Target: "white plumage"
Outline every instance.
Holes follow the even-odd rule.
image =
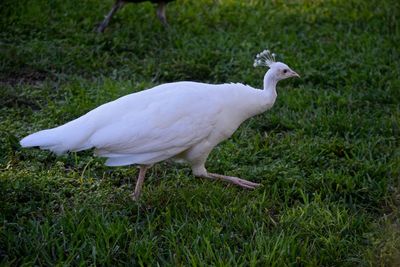
[[[271,68],[264,76],[264,90],[255,89],[249,86],[241,84],[224,84],[216,85],[193,82],[177,82],[160,85],[150,89],[128,95],[111,102],[102,105],[80,117],[56,128],[40,131],[23,138],[20,142],[23,147],[31,147],[38,146],[42,149],[47,149],[59,154],[65,153],[69,151],[79,151],[95,147],[95,155],[107,158],[106,165],[117,166],[136,164],[140,165],[140,171],[134,195],[135,200],[139,197],[146,170],[153,164],[168,159],[183,159],[191,165],[194,175],[214,179],[222,179],[246,188],[254,188],[259,185],[239,178],[209,173],[204,166],[209,154],[218,143],[230,137],[243,121],[272,107],[276,98],[276,84],[279,80],[298,75],[285,64],[278,62],[263,63]],[[260,66],[260,61],[255,60]]]

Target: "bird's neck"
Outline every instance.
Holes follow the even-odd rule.
[[[262,113],[271,108],[274,104],[277,97],[276,87],[278,80],[272,74],[269,70],[264,77],[264,90],[254,90],[252,96],[253,94],[251,105],[247,105],[246,109],[249,109],[248,113],[248,117],[254,116],[254,115]],[[250,101],[250,100],[246,101],[246,105]]]
[[[274,76],[271,71],[269,71],[265,74],[264,79],[264,91],[276,91],[276,86],[278,81],[277,80]]]
[[[265,97],[270,98],[270,100],[274,102],[277,96],[276,87],[278,81],[274,76],[270,70],[265,74],[264,79],[264,84],[263,95],[264,93]]]

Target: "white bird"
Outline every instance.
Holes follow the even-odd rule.
[[[284,63],[275,62],[274,54],[270,54],[269,50],[265,50],[256,57],[254,66],[266,66],[270,68],[264,76],[264,89],[257,89],[239,83],[235,84],[209,84],[184,81],[164,84],[139,92],[127,95],[98,107],[78,118],[58,127],[37,132],[24,138],[20,141],[21,147],[33,147],[38,146],[42,149],[48,149],[58,154],[95,148],[94,152],[96,156],[107,158],[105,165],[112,166],[121,166],[133,164],[139,165],[140,169],[134,193],[132,195],[133,199],[139,198],[146,171],[150,167],[155,163],[169,159],[184,160],[190,164],[194,176],[227,181],[245,188],[252,189],[260,185],[240,178],[211,173],[206,170],[205,163],[208,156],[214,147],[231,136],[240,125],[247,119],[271,108],[277,98],[276,87],[278,81],[291,77],[300,77]]]

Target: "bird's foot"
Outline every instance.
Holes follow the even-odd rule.
[[[122,8],[125,3],[123,0],[117,0],[110,11],[105,18],[97,27],[97,32],[102,33],[108,25],[115,12],[119,11],[117,10],[121,8]]]
[[[109,23],[105,23],[104,22],[100,23],[96,28],[96,31],[99,33],[103,33],[108,24]]]
[[[132,200],[136,202],[137,201],[139,200],[140,194],[137,194],[134,192],[130,195]]]
[[[257,187],[262,185],[257,183],[256,183],[243,179],[236,177],[223,175],[212,173],[207,173],[207,178],[215,179],[219,180],[223,180],[239,186],[248,189],[254,189]]]

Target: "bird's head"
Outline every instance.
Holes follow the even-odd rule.
[[[277,81],[285,79],[292,77],[300,77],[298,74],[285,64],[281,62],[276,62],[275,59],[275,54],[273,53],[271,54],[269,50],[265,50],[259,54],[258,53],[254,62],[254,67],[263,66],[269,67],[270,69],[267,73]]]

